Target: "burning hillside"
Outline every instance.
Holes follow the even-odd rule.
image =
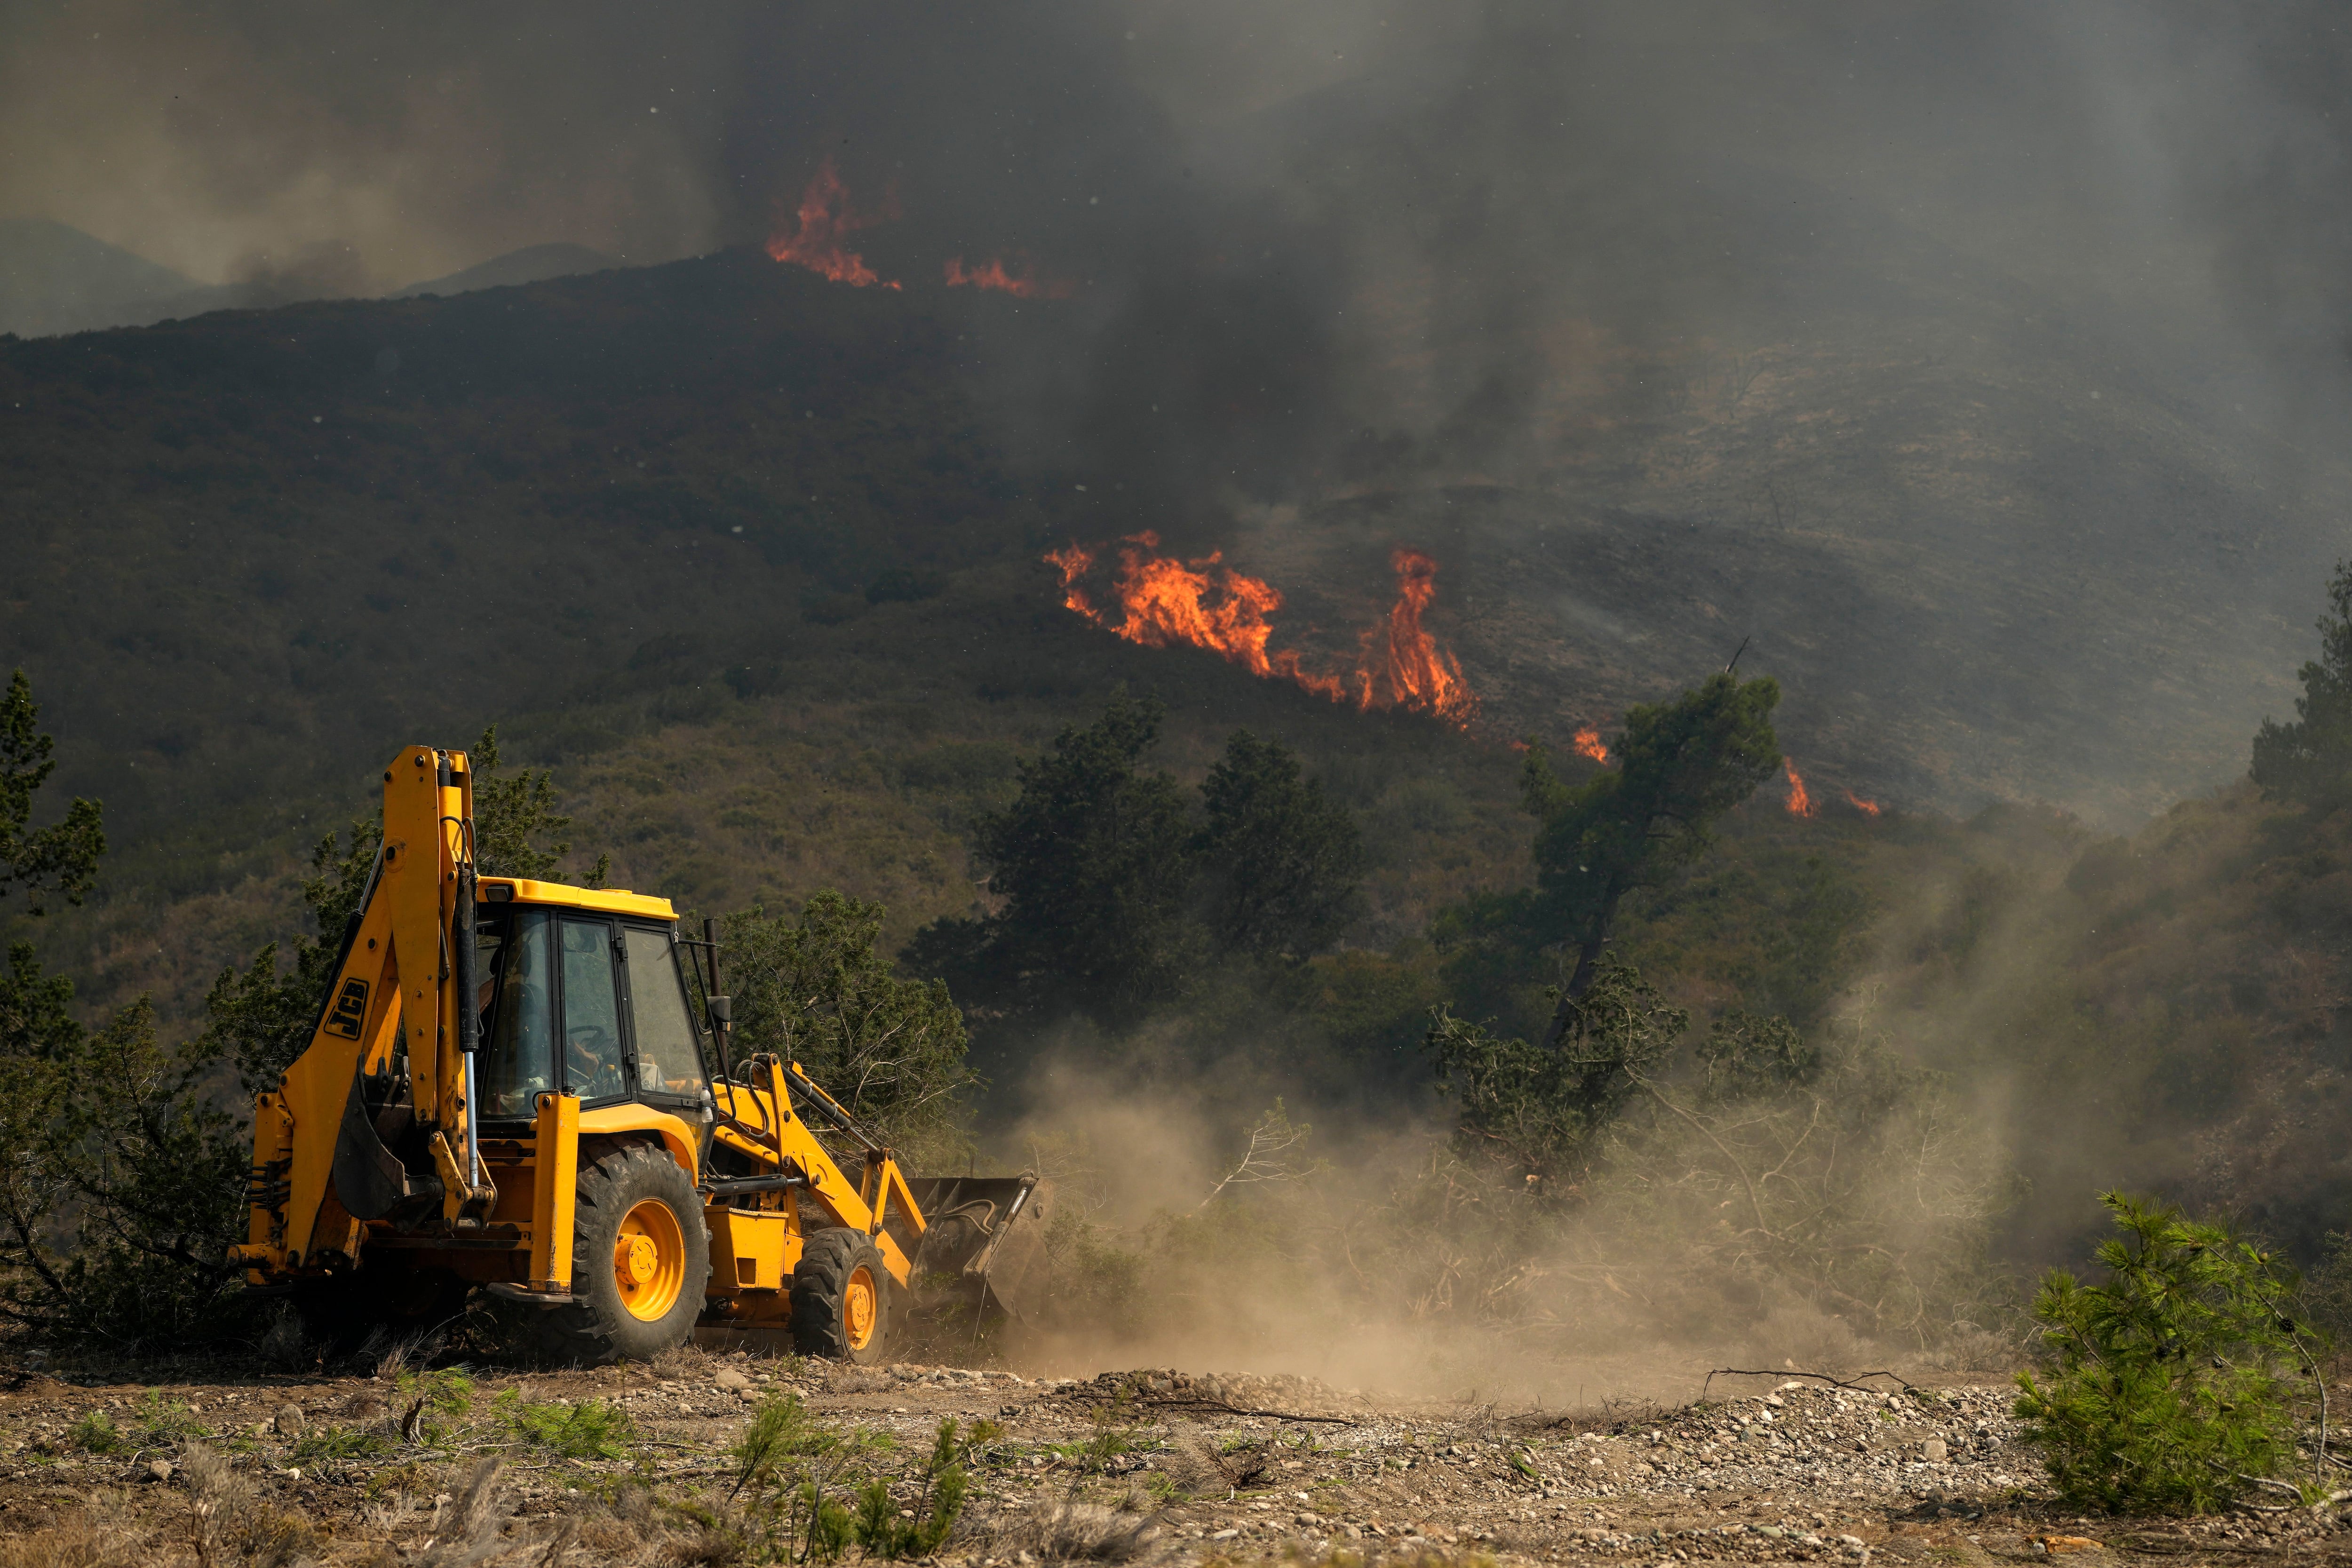
[[[852,208],[848,189],[831,159],[826,158],[803,190],[793,214],[794,231],[772,236],[764,248],[775,261],[804,267],[829,279],[856,287],[903,288],[898,280],[885,279],[857,253],[843,243],[849,234],[902,216],[895,195],[887,197],[879,210],[862,213]],[[1076,292],[1076,282],[1042,274],[1027,258],[1016,256],[1010,265],[1001,256],[968,267],[961,255],[945,260],[941,277],[946,287],[1001,292],[1025,299],[1065,299]]]
[[[851,209],[847,188],[828,157],[805,188],[796,209],[797,231],[792,236],[777,235],[770,240],[766,250],[774,260],[803,266],[830,279],[856,287],[879,286],[896,289],[902,286],[897,281],[885,279],[856,253],[846,248],[843,242],[848,234],[898,216],[895,203],[887,203],[878,214],[857,214]]]
[[[1809,818],[1814,816],[1816,810],[1808,789],[1792,759],[1783,756],[1782,761],[1790,792],[1787,803],[1787,811],[1793,816]]]
[[[987,291],[1001,291],[1021,298],[1066,299],[1076,291],[1075,282],[1039,276],[1025,259],[1019,260],[1010,268],[1003,258],[992,258],[978,266],[967,268],[960,256],[944,262],[943,281],[950,287],[970,287]]]
[[[1791,758],[1784,756],[1781,761],[1789,789],[1786,809],[1790,816],[1810,819],[1818,816],[1819,806]],[[1841,791],[1846,804],[1863,817],[1874,818],[1881,815],[1882,807],[1878,801],[1859,795],[1850,787]]]
[[[1352,670],[1310,668],[1297,650],[1269,647],[1284,596],[1271,584],[1223,564],[1221,552],[1188,562],[1158,553],[1158,535],[1146,531],[1122,541],[1106,605],[1089,584],[1104,550],[1073,544],[1045,558],[1062,571],[1066,607],[1129,641],[1150,647],[1189,646],[1208,649],[1265,679],[1282,679],[1335,702],[1427,712],[1466,728],[1479,706],[1453,654],[1438,645],[1422,620],[1435,594],[1436,562],[1420,551],[1400,546],[1390,557],[1398,580],[1398,597],[1385,616],[1359,634],[1359,657]]]

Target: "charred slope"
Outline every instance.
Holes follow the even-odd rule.
[[[308,305],[0,346],[0,531],[9,565],[0,661],[28,666],[59,730],[76,738],[64,787],[105,795],[118,826],[146,831],[232,804],[241,813],[371,765],[391,735],[431,734],[557,701],[594,679],[627,685],[705,683],[772,627],[797,621],[807,593],[858,590],[893,564],[950,570],[1043,536],[1048,519],[1006,475],[952,373],[953,333],[897,301],[877,301],[754,258],[734,256],[446,299]]]

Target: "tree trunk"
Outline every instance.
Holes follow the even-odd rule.
[[[1578,962],[1543,1036],[1542,1046],[1548,1049],[1558,1049],[1573,1016],[1574,1003],[1589,989],[1596,976],[1598,962],[1604,950],[1610,930],[1622,896],[1622,889],[1612,888],[1579,948]]]

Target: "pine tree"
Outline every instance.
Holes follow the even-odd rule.
[[[1522,985],[1548,950],[1574,956],[1541,1043],[1556,1048],[1574,1019],[1570,1004],[1593,983],[1623,900],[1637,889],[1657,885],[1706,850],[1717,821],[1775,773],[1780,751],[1770,720],[1780,689],[1769,677],[1740,682],[1727,670],[1668,702],[1633,707],[1609,749],[1615,764],[1574,785],[1559,776],[1542,746],[1530,746],[1521,777],[1523,807],[1539,820],[1533,847],[1537,873],[1534,888],[1476,896],[1441,913],[1433,934],[1449,953],[1445,970],[1457,995],[1497,999]]]
[[[1302,961],[1329,944],[1360,910],[1363,856],[1360,833],[1349,813],[1325,795],[1320,781],[1304,779],[1296,754],[1277,742],[1262,741],[1244,731],[1235,732],[1202,786],[1208,818],[1198,842],[1213,879],[1209,909],[1212,935],[1221,948],[1263,958]]]
[[[45,912],[44,899],[52,892],[77,905],[94,884],[97,865],[106,847],[100,803],[77,797],[60,821],[39,831],[29,828],[35,795],[54,771],[54,740],[37,729],[38,711],[24,670],[14,671],[5,696],[0,698],[0,897],[16,890],[29,895],[28,913],[38,916]]]
[[[993,916],[934,921],[911,942],[905,961],[919,973],[946,975],[957,993],[1016,1011],[1063,998],[1106,1020],[1125,1019],[1179,991],[1193,961],[1198,931],[1183,918],[1198,863],[1182,792],[1171,776],[1140,767],[1141,757],[1156,742],[1165,709],[1155,698],[1135,699],[1121,691],[1092,726],[1065,726],[1047,754],[1021,763],[1022,793],[1009,807],[980,823],[973,847],[989,869],[988,887],[1003,903]]]
[[[2267,794],[2327,810],[2352,800],[2352,561],[2340,562],[2328,585],[2329,612],[2315,624],[2321,638],[2320,658],[2305,664],[2299,673],[2305,694],[2296,700],[2297,721],[2282,725],[2265,717],[2252,744],[2251,777]]]

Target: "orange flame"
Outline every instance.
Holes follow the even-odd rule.
[[[1116,611],[1097,606],[1080,583],[1097,563],[1098,552],[1075,543],[1044,557],[1061,571],[1066,607],[1129,641],[1152,648],[1188,645],[1212,651],[1261,677],[1284,679],[1335,702],[1349,700],[1348,683],[1342,677],[1307,669],[1297,651],[1268,647],[1284,596],[1269,584],[1223,564],[1221,552],[1188,563],[1158,554],[1159,537],[1146,531],[1123,541],[1115,584]],[[1363,633],[1364,658],[1355,674],[1358,707],[1391,706],[1430,712],[1466,726],[1477,707],[1453,656],[1435,646],[1420,619],[1433,593],[1434,563],[1418,552],[1400,549],[1391,559],[1400,574],[1400,600],[1385,620]]]
[[[969,286],[984,290],[1003,291],[1021,298],[1065,299],[1076,291],[1075,282],[1036,277],[1024,260],[1019,272],[1009,271],[1002,258],[992,258],[981,267],[967,270],[961,257],[950,258],[944,265],[944,279],[949,287]]]
[[[902,286],[895,280],[885,280],[857,254],[844,247],[843,237],[897,215],[894,203],[879,214],[857,215],[849,208],[847,190],[828,156],[804,191],[796,212],[799,231],[789,238],[778,234],[768,242],[767,252],[773,260],[803,266],[832,280],[859,287],[878,285],[898,290]]]
[[[1813,817],[1816,812],[1809,793],[1791,759],[1784,756],[1784,766],[1790,791],[1786,809],[1793,816],[1808,818]]]
[[[1596,728],[1588,726],[1579,730],[1573,739],[1572,745],[1575,752],[1597,763],[1606,764],[1610,754]]]
[[[1100,620],[1076,583],[1091,568],[1096,554],[1073,542],[1065,551],[1048,551],[1043,558],[1062,570],[1066,593],[1066,607],[1092,618]]]
[[[1848,803],[1867,816],[1873,817],[1878,816],[1881,812],[1881,805],[1874,801],[1860,796],[1850,789],[1843,793]]]
[[[1383,623],[1367,630],[1362,638],[1364,656],[1358,668],[1359,707],[1370,709],[1386,689],[1384,704],[1428,711],[1466,726],[1478,707],[1453,655],[1439,647],[1421,625],[1422,615],[1433,597],[1437,563],[1423,552],[1403,546],[1393,551],[1390,563],[1398,575],[1399,598]]]
[[[1223,565],[1221,552],[1189,563],[1156,554],[1158,535],[1146,531],[1124,542],[1116,587],[1122,618],[1116,622],[1089,602],[1078,582],[1096,561],[1096,552],[1076,544],[1045,557],[1063,571],[1066,606],[1139,646],[1160,647],[1187,644],[1212,650],[1263,677],[1281,676],[1335,700],[1345,695],[1339,679],[1304,671],[1295,652],[1266,649],[1274,627],[1266,616],[1282,606],[1282,595],[1267,583]]]

